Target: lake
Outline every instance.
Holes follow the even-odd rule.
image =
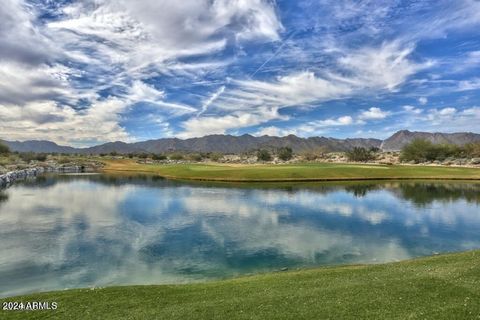
[[[57,175],[17,183],[0,193],[0,295],[5,296],[41,291],[71,288],[137,284],[183,283],[230,277],[244,274],[328,265],[389,262],[446,252],[480,248],[480,183],[415,181],[288,184],[223,184],[183,183],[145,176]]]

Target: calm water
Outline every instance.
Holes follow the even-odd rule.
[[[393,182],[384,183],[310,184],[283,186],[264,186],[246,185],[234,187],[225,185],[187,184],[146,177],[115,178],[98,175],[45,177],[17,184],[0,193],[0,295],[5,296],[45,290],[125,284],[149,284],[189,282],[285,268],[352,263],[379,263],[444,252],[480,248],[480,184],[471,183]]]

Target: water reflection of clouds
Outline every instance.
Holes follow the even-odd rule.
[[[7,190],[8,198],[0,207],[0,248],[2,253],[0,263],[0,286],[4,295],[37,290],[61,289],[67,287],[116,284],[180,282],[285,266],[393,261],[432,251],[436,240],[444,240],[445,249],[467,249],[480,246],[479,236],[472,233],[480,227],[479,206],[459,199],[446,203],[433,201],[429,207],[411,206],[390,189],[374,189],[354,194],[341,188],[322,190],[299,189],[292,191],[264,189],[218,188],[183,185],[172,185],[162,181],[150,184],[113,182],[109,183],[78,177],[63,182],[50,184],[37,189],[18,185]]]

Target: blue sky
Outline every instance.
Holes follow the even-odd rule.
[[[0,9],[0,138],[12,140],[47,139],[62,144],[85,146],[111,141],[135,141],[168,137],[188,138],[213,134],[282,135],[384,138],[401,129],[450,132],[467,131],[480,132],[480,1],[470,0],[442,1],[389,1],[317,0],[313,1],[225,0],[145,0],[139,1],[117,0],[54,1],[50,0],[5,0]]]

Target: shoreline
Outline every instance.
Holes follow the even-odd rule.
[[[98,173],[106,173],[110,174],[121,173],[138,173],[157,176],[158,177],[170,180],[182,181],[193,181],[216,182],[248,183],[259,183],[266,182],[264,183],[281,182],[325,182],[370,181],[379,181],[418,180],[447,181],[480,181],[480,177],[471,178],[457,177],[363,177],[341,178],[342,177],[334,178],[304,178],[296,179],[298,178],[284,179],[237,179],[209,178],[189,177],[189,178],[165,175],[162,175],[151,171],[135,170],[104,169]]]
[[[257,273],[251,273],[230,277],[214,279],[210,279],[183,283],[146,284],[115,285],[107,286],[70,288],[57,290],[32,292],[28,293],[4,297],[0,297],[0,301],[3,300],[32,295],[54,294],[56,293],[72,291],[93,290],[99,290],[113,288],[144,287],[185,286],[203,284],[211,284],[219,282],[225,282],[253,278],[278,274],[293,273],[300,273],[314,271],[326,271],[347,269],[354,268],[383,267],[393,266],[399,264],[404,264],[436,258],[461,255],[470,253],[477,254],[480,260],[480,248],[477,249],[473,249],[461,251],[438,253],[434,253],[430,255],[408,258],[410,259],[378,263],[337,264],[320,266],[301,267],[293,269],[280,269],[269,271],[261,271]]]
[[[346,319],[371,318],[413,318],[450,319],[460,316],[467,319],[480,315],[480,306],[477,302],[480,295],[480,288],[477,284],[480,274],[480,250],[473,250],[414,258],[407,260],[377,264],[340,265],[267,272],[224,279],[185,284],[133,285],[71,289],[34,293],[0,298],[1,303],[16,301],[40,301],[59,304],[57,310],[18,311],[0,311],[1,319],[37,319],[41,317],[78,319],[157,318],[180,319],[192,318],[199,319],[270,319],[275,318],[298,319],[299,309],[305,319],[331,318]]]
[[[45,167],[40,166],[18,170],[11,171],[4,174],[0,175],[0,189],[7,188],[13,184],[14,182],[24,180],[30,178],[34,178],[41,174],[48,173],[75,173],[84,171],[86,169],[82,166],[54,167]]]
[[[154,175],[165,179],[174,180],[216,182],[249,183],[303,182],[359,181],[422,180],[480,181],[480,168],[442,166],[410,165],[389,165],[349,163],[314,163],[275,165],[254,165],[230,166],[223,164],[171,164],[167,165],[159,164],[140,164],[132,161],[118,160],[107,160],[100,172],[112,174],[133,173]]]

